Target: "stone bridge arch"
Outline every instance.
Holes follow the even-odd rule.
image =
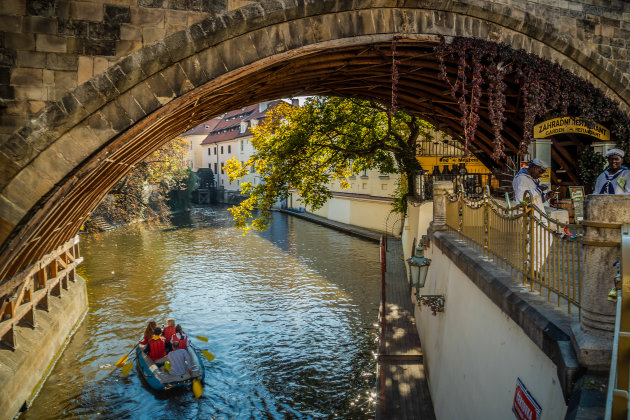
[[[362,1],[327,0],[293,1],[264,0],[220,15],[215,15],[133,53],[50,104],[23,127],[18,128],[0,143],[0,298],[12,289],[6,279],[73,236],[89,213],[116,181],[135,163],[178,134],[218,114],[253,102],[300,94],[332,94],[387,99],[391,88],[387,51],[393,37],[401,37],[401,45],[428,54],[441,36],[459,36],[480,38],[503,43],[553,61],[597,86],[625,110],[630,109],[628,78],[621,65],[606,58],[577,25],[573,35],[565,29],[575,6],[599,12],[600,21],[614,26],[609,15],[623,12],[624,5],[595,9],[585,1],[567,2],[567,9],[544,7],[532,1],[511,1],[506,4],[471,1],[370,0]],[[426,97],[447,128],[456,130],[457,107],[438,104],[440,96],[447,97],[439,83],[434,59],[419,62],[418,67],[430,69],[417,78],[401,75],[407,93],[400,95],[401,105],[413,111],[427,112]],[[349,75],[364,81],[373,76],[373,84],[350,83]],[[517,141],[519,126],[516,122],[509,137]],[[624,51],[628,37],[620,31]],[[620,28],[630,20],[625,13],[625,21],[617,20]],[[487,156],[489,150],[481,148],[480,154]]]

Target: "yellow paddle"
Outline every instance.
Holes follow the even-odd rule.
[[[131,352],[133,352],[138,345],[138,343],[136,343],[130,351],[125,355],[120,358],[115,364],[116,368],[117,367],[124,365],[127,361],[129,354],[131,354]]]
[[[121,371],[121,373],[123,376],[127,376],[130,372],[133,366],[134,362],[135,359],[134,359],[124,365]]]
[[[201,351],[204,356],[208,361],[212,361],[216,358],[215,357],[213,354],[206,350],[203,350]]]
[[[203,336],[197,335],[198,336],[194,336],[198,339],[202,341],[207,342],[209,341],[208,338]]]
[[[203,392],[203,388],[200,382],[196,379],[194,379],[192,384],[192,388],[195,398],[199,398],[202,394]]]

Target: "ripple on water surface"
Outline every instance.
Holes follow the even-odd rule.
[[[175,228],[140,225],[82,239],[82,253],[85,259],[79,271],[88,281],[89,312],[32,406],[22,417],[28,419],[71,417],[104,418],[267,418],[373,418],[375,324],[378,314],[380,270],[377,245],[278,213],[268,232],[244,234],[233,227],[225,208],[201,208],[175,222]],[[211,362],[205,361],[206,377],[203,396],[196,400],[189,389],[165,394],[151,392],[134,369],[127,378],[110,369],[114,363],[131,349],[150,318],[164,324],[167,317],[174,317],[189,334],[209,337],[208,343],[192,339],[199,347],[208,349],[217,357]]]

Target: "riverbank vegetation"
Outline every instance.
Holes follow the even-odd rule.
[[[252,227],[258,230],[266,230],[271,216],[270,210],[276,201],[286,199],[292,190],[296,190],[305,205],[312,209],[319,209],[332,195],[330,188],[331,183],[337,182],[343,187],[348,186],[348,177],[368,169],[376,169],[385,174],[401,174],[406,183],[398,189],[395,207],[397,211],[404,211],[407,191],[415,191],[413,174],[422,169],[416,159],[416,146],[420,137],[427,138],[431,136],[430,125],[419,118],[400,111],[394,111],[378,102],[349,98],[325,97],[309,98],[300,108],[282,105],[270,111],[266,120],[254,128],[253,144],[256,151],[248,161],[243,163],[235,158],[227,162],[225,169],[231,181],[245,176],[253,167],[265,182],[256,185],[246,182],[241,183],[241,192],[250,197],[230,210],[237,226],[244,229]],[[254,209],[260,210],[255,217]]]
[[[132,223],[143,220],[166,221],[174,208],[184,208],[189,206],[192,189],[196,186],[195,174],[190,171],[185,162],[184,158],[190,146],[189,142],[183,138],[179,137],[169,142],[135,165],[126,175],[121,178],[107,194],[92,213],[84,225],[88,230],[95,227],[95,220],[103,220],[107,223],[115,225]]]

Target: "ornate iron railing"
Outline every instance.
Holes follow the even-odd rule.
[[[461,192],[447,197],[446,223],[450,230],[459,233],[468,245],[478,250],[488,259],[494,262],[533,291],[537,289],[541,295],[546,294],[548,300],[556,300],[558,306],[564,306],[570,314],[573,307],[580,308],[581,284],[581,265],[583,260],[582,236],[578,231],[570,232],[567,225],[555,219],[550,218],[533,204],[521,203],[513,207],[508,203],[498,201],[490,195],[488,188],[483,195],[474,199]]]

